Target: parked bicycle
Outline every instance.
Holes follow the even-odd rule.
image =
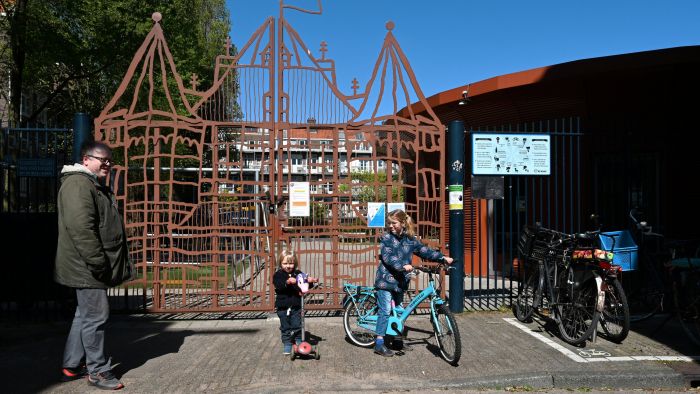
[[[664,311],[666,305],[673,308],[662,325],[674,317],[678,319],[683,330],[694,343],[700,346],[700,240],[664,240],[663,235],[653,232],[651,226],[642,219],[642,212],[633,208],[629,213],[640,244],[640,260],[642,264],[641,283],[637,287],[636,291],[630,295],[630,308],[633,312],[631,318],[633,322],[642,320]],[[671,303],[665,300],[667,295],[671,297]]]
[[[602,306],[598,304],[599,285],[593,280],[588,280],[591,276],[591,270],[580,264],[575,264],[572,257],[580,238],[575,236],[540,227],[525,226],[519,244],[519,250],[525,261],[525,270],[521,281],[519,294],[514,305],[514,314],[519,321],[530,322],[535,311],[542,316],[547,316],[555,321],[562,339],[573,345],[580,345],[590,338],[597,326]]]
[[[614,252],[617,235],[595,231],[578,234],[579,244],[573,252],[572,258],[576,263],[586,265],[591,271],[596,282],[598,290],[599,327],[596,331],[610,341],[621,343],[628,335],[630,327],[630,316],[627,298],[619,277],[623,267],[614,263]],[[603,248],[602,242],[604,238],[610,240],[604,244],[609,248]]]
[[[700,248],[696,239],[689,241],[677,241],[668,245],[671,251],[671,258],[665,265],[669,271],[672,282],[672,288],[675,314],[688,337],[700,347]]]
[[[407,306],[397,305],[392,308],[386,335],[404,338],[407,330],[405,322],[422,302],[427,300],[429,304],[429,316],[440,353],[441,357],[454,366],[458,364],[461,354],[461,339],[457,323],[445,300],[440,297],[439,284],[435,286],[435,277],[441,277],[440,272],[451,268],[445,263],[439,263],[434,266],[423,266],[414,268],[428,274],[428,286],[415,296]],[[344,290],[347,295],[344,304],[344,317],[343,321],[345,332],[352,343],[366,348],[374,345],[378,312],[375,288],[345,283]]]
[[[643,213],[634,207],[629,213],[629,217],[632,223],[632,233],[635,241],[639,247],[638,254],[639,267],[638,271],[632,279],[628,298],[630,310],[630,322],[636,322],[644,320],[664,310],[664,301],[668,290],[667,280],[664,276],[663,261],[668,260],[659,246],[663,244],[664,235],[652,231],[652,227],[643,218]]]

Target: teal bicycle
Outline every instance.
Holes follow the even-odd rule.
[[[441,357],[452,365],[456,366],[461,356],[461,340],[457,323],[446,302],[439,295],[439,290],[435,286],[434,274],[438,274],[441,269],[450,269],[446,263],[439,263],[435,266],[427,267],[414,267],[415,270],[419,270],[429,275],[428,286],[413,298],[405,308],[399,305],[393,307],[390,315],[386,334],[400,338],[404,338],[407,331],[405,323],[409,316],[423,301],[428,300],[430,308],[430,318]],[[376,326],[379,309],[377,303],[376,290],[372,287],[344,284],[344,290],[347,294],[344,301],[344,329],[351,342],[359,346],[368,347],[374,345],[376,334]]]

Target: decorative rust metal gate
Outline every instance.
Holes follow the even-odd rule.
[[[213,87],[199,92],[193,75],[188,88],[176,70],[156,12],[153,16],[154,26],[135,56],[118,90],[95,123],[95,138],[111,145],[118,163],[111,177],[125,219],[132,258],[137,267],[138,279],[114,291],[151,312],[174,312],[271,310],[275,299],[271,280],[281,248],[292,248],[299,253],[301,269],[321,279],[309,306],[310,310],[340,308],[343,282],[373,283],[380,229],[367,228],[367,202],[404,202],[408,212],[416,221],[419,236],[435,247],[445,244],[444,210],[444,128],[427,104],[406,58],[392,33],[393,23],[389,22],[382,50],[364,91],[360,91],[357,79],[352,81],[353,94],[342,94],[336,82],[334,61],[326,56],[328,49],[324,42],[317,58],[283,17],[285,9],[321,14],[320,10],[311,12],[282,4],[277,22],[270,16],[237,54],[231,54],[229,40],[224,54],[217,57]],[[289,195],[293,182],[310,182],[310,216],[290,216]],[[409,103],[414,96],[429,110],[430,117],[414,116],[376,115],[385,96],[393,100],[394,113]]]

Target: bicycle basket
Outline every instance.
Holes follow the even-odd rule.
[[[602,233],[603,235],[599,236],[600,245],[603,250],[614,252],[613,263],[621,266],[623,271],[636,270],[638,261],[638,248],[631,235],[626,229],[621,231],[613,231]],[[616,237],[614,245],[614,250],[612,250],[613,242],[611,236]]]
[[[551,240],[552,234],[545,229],[532,227],[533,226],[524,226],[520,239],[519,238],[518,250],[523,258],[527,261],[536,262],[542,262],[546,256],[550,254],[549,247],[549,243]],[[557,252],[556,255],[561,255],[561,252]]]
[[[522,257],[526,258],[530,256],[531,251],[536,237],[536,230],[532,227],[528,226],[524,226],[522,231],[520,237],[518,245],[518,251]]]

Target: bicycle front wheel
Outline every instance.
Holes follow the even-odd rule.
[[[596,308],[597,294],[597,287],[594,280],[586,281],[577,288],[575,281],[573,269],[568,268],[564,273],[557,291],[557,302],[556,302],[558,314],[557,321],[562,339],[573,345],[578,345],[586,341],[592,334],[598,323],[599,313]]]
[[[674,299],[675,309],[679,320],[683,329],[687,335],[696,345],[700,346],[700,274],[696,272],[682,271],[675,274],[673,286]]]
[[[522,274],[522,280],[520,284],[520,291],[516,300],[513,306],[513,311],[515,316],[519,321],[527,323],[532,322],[532,316],[540,301],[544,279],[539,264],[529,264]]]
[[[433,323],[434,334],[438,344],[442,358],[452,365],[456,367],[461,356],[461,339],[457,325],[453,315],[445,303],[436,307]]]
[[[641,270],[631,275],[632,282],[627,296],[630,313],[630,322],[634,323],[648,319],[657,313],[663,311],[665,294],[666,294],[663,276],[655,266],[654,262],[647,256],[642,255],[640,258]]]
[[[629,332],[630,322],[630,318],[629,309],[626,296],[623,287],[617,278],[607,281],[607,287],[605,291],[605,304],[599,322],[602,329],[601,335],[609,340],[620,344],[627,336]]]
[[[374,344],[376,335],[375,331],[368,328],[360,324],[362,321],[366,321],[368,317],[378,315],[378,308],[376,298],[370,295],[362,297],[355,302],[349,301],[345,308],[343,321],[346,334],[351,342],[358,346],[369,347]]]

